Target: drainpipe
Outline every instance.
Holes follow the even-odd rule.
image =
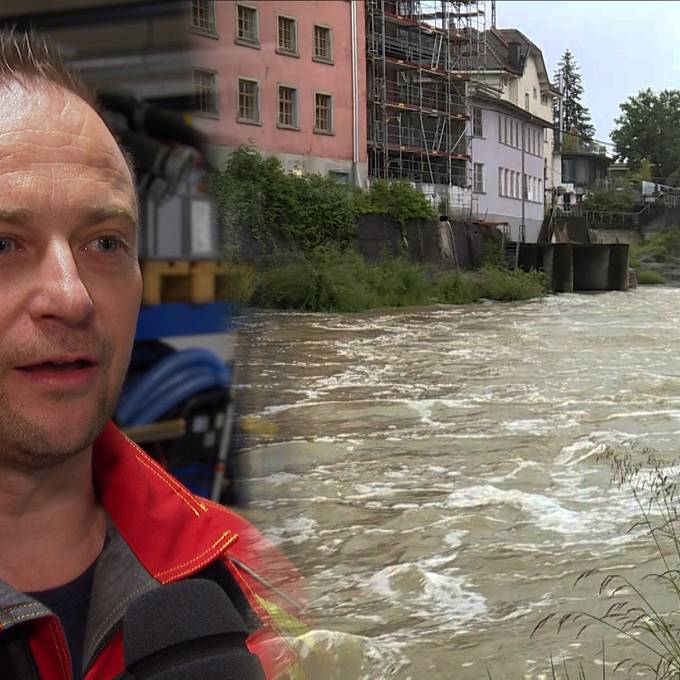
[[[521,172],[521,184],[522,188],[521,195],[521,216],[520,233],[518,236],[518,242],[525,243],[525,200],[527,187],[526,187],[525,164],[525,130],[526,122],[522,122]]]
[[[352,155],[352,180],[355,186],[361,186],[361,179],[359,175],[359,95],[358,54],[357,17],[356,0],[351,0],[350,4],[351,16],[351,52],[352,74],[352,140],[353,144]]]

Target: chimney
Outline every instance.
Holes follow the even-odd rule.
[[[521,44],[518,42],[508,42],[508,56],[511,67],[517,70],[521,70]]]

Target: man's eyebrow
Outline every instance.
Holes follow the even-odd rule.
[[[7,208],[0,208],[0,222],[4,222],[20,226],[25,225],[33,221],[35,215],[30,209],[24,208],[15,208],[11,209]]]
[[[138,220],[135,212],[125,207],[113,205],[111,206],[97,206],[85,208],[78,216],[78,220],[81,224],[94,225],[111,220],[117,219],[129,222],[132,226],[137,226]],[[0,210],[0,218],[2,214]]]
[[[76,218],[79,224],[85,225],[89,226],[116,219],[124,221],[135,227],[138,227],[138,221],[135,211],[122,206],[112,205],[110,206],[95,206],[86,208],[79,212]],[[26,226],[37,221],[36,215],[30,208],[4,208],[0,207],[0,222],[3,222],[20,226]]]

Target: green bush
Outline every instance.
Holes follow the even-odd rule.
[[[355,207],[358,213],[362,214],[375,213],[387,214],[393,218],[403,227],[406,221],[410,219],[431,219],[435,217],[433,210],[424,194],[407,181],[399,180],[374,180],[367,191],[357,190],[355,194]]]
[[[241,147],[230,154],[222,170],[212,174],[212,192],[217,201],[224,255],[235,261],[243,256],[243,245],[250,240],[257,241],[265,251],[271,251],[276,240],[288,241],[297,248],[307,251],[323,244],[332,243],[340,247],[347,247],[354,239],[357,213],[353,187],[331,178],[314,175],[295,175],[286,173],[278,160],[273,157],[265,158],[254,149]]]
[[[609,188],[592,187],[588,189],[588,192],[583,201],[583,207],[585,210],[598,212],[632,212],[634,208],[635,198],[635,194],[627,183],[620,182]]]
[[[662,274],[656,271],[652,270],[643,270],[638,271],[637,275],[638,283],[641,285],[657,285],[665,283],[665,279]]]
[[[484,293],[481,286],[472,275],[459,273],[443,275],[437,283],[437,298],[439,302],[449,304],[467,304],[478,301],[482,298]]]
[[[545,276],[539,272],[525,272],[521,269],[511,270],[487,265],[480,270],[481,277],[480,284],[483,292],[482,296],[496,301],[527,300],[545,295],[546,289]]]
[[[368,267],[368,274],[367,283],[370,289],[374,291],[380,301],[380,306],[394,307],[427,304],[433,301],[434,297],[433,285],[424,267],[401,259],[391,259]]]
[[[631,266],[635,267],[639,266],[642,258],[650,258],[655,261],[660,262],[668,261],[672,258],[680,257],[680,228],[674,227],[666,231],[661,232],[656,235],[642,244],[631,246],[630,251],[630,256]]]
[[[280,162],[274,157],[266,158],[252,148],[240,147],[229,155],[222,170],[212,173],[211,190],[217,202],[224,256],[234,261],[248,258],[247,245],[254,241],[258,255],[276,255],[278,247],[285,243],[285,249],[309,252],[320,246],[329,245],[344,249],[351,245],[356,233],[356,220],[360,214],[381,213],[391,216],[403,227],[407,219],[429,219],[435,216],[424,194],[406,181],[376,180],[367,191],[332,178],[314,174],[297,175],[285,172]]]
[[[395,307],[430,304],[434,302],[449,304],[467,304],[485,298],[502,301],[531,299],[545,294],[544,280],[542,274],[508,270],[487,266],[478,272],[448,273],[435,277],[424,267],[398,258],[370,264],[354,252],[325,247],[315,249],[295,262],[263,271],[259,274],[254,303],[264,307],[284,308],[320,312],[353,312],[382,307]]]

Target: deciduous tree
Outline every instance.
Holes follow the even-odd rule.
[[[666,90],[656,93],[650,89],[645,89],[620,104],[621,114],[615,121],[617,126],[610,136],[616,147],[617,160],[626,161],[635,169],[639,168],[647,158],[653,165],[653,173],[656,177],[667,178],[680,173],[680,90]]]

